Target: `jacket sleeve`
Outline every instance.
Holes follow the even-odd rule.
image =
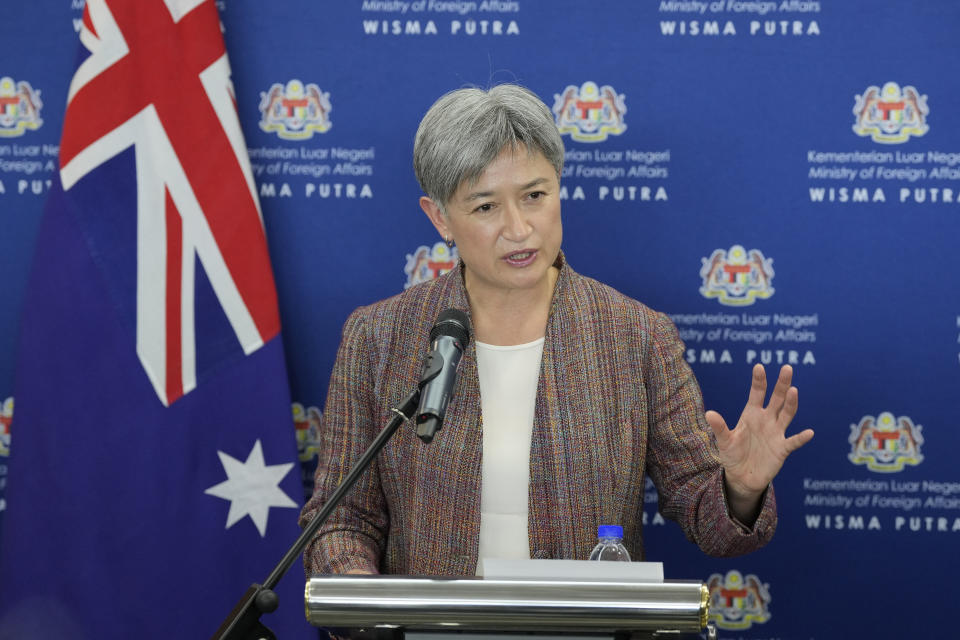
[[[672,322],[663,314],[658,313],[651,334],[651,344],[647,360],[649,416],[648,457],[648,472],[658,489],[660,513],[680,525],[687,537],[709,555],[718,556],[740,555],[760,548],[770,540],[776,527],[776,506],[772,484],[765,493],[761,511],[751,529],[730,516],[725,497],[723,472],[715,439],[705,417],[701,391],[692,371],[683,358],[684,346]]]
[[[346,322],[331,378],[320,431],[320,444],[313,496],[304,507],[300,517],[301,528],[310,521],[349,472],[355,462],[374,439],[377,432],[372,359],[374,346],[362,308],[352,313]],[[379,477],[378,465],[375,460],[334,511],[304,552],[305,574],[344,573],[354,569],[377,573],[389,525],[389,519]]]

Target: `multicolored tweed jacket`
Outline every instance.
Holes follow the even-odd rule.
[[[678,522],[687,536],[710,555],[734,555],[754,550],[769,541],[777,522],[772,486],[767,492],[760,516],[750,531],[728,517],[715,440],[704,418],[700,388],[683,358],[683,346],[670,319],[561,263],[546,331],[531,443],[528,528],[531,557],[586,559],[595,543],[598,524],[622,524],[627,547],[636,560],[644,557],[641,522],[646,471],[659,489],[661,514]],[[411,575],[471,575],[476,571],[480,519],[482,418],[473,338],[460,363],[459,374],[443,427],[429,446],[420,442],[410,424],[402,427],[324,526],[304,554],[307,573],[342,573],[352,569]],[[357,310],[348,318],[332,375],[321,430],[322,441],[314,495],[302,511],[301,524],[310,519],[392,415],[390,411],[418,384],[430,330],[439,312],[452,307],[470,313],[461,273],[459,269],[393,297]]]

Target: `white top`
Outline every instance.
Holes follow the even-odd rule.
[[[476,342],[477,365],[481,399],[483,449],[482,453],[481,516],[477,573],[482,576],[483,558],[529,559],[528,511],[529,459],[536,397],[544,337],[529,343],[511,346],[497,346]]]

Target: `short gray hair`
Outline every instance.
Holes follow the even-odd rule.
[[[525,147],[529,153],[540,152],[555,169],[559,180],[563,168],[564,146],[550,110],[532,91],[514,84],[501,84],[486,91],[476,88],[465,88],[449,92],[435,102],[423,118],[416,133],[414,148],[414,167],[417,179],[424,192],[444,211],[447,203],[462,182],[476,180],[505,148]]]

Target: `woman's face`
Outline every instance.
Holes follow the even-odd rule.
[[[549,285],[548,272],[559,252],[562,236],[558,179],[554,168],[539,151],[530,155],[525,148],[505,148],[474,183],[463,182],[447,203],[445,216],[430,198],[421,198],[421,205],[441,235],[456,242],[459,254],[466,266],[468,291],[472,294],[494,294]]]

